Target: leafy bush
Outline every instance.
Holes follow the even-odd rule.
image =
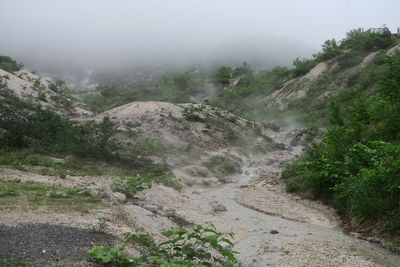
[[[360,222],[367,220],[378,220],[385,219],[384,225],[387,229],[398,230],[399,215],[400,207],[400,181],[399,177],[400,169],[400,146],[380,141],[371,141],[365,145],[361,144],[356,144],[351,148],[344,161],[346,170],[349,172],[348,178],[333,187],[334,197],[335,202],[340,210],[348,210],[350,216],[356,219]]]
[[[175,189],[179,191],[183,189],[183,186],[175,176],[171,174],[163,174],[161,175],[153,175],[153,179],[156,183],[164,185]]]
[[[345,39],[343,39],[340,46],[344,49],[350,49],[354,51],[364,52],[369,51],[374,51],[380,49],[384,49],[394,44],[395,40],[391,36],[391,32],[387,29],[383,34],[366,31],[360,28],[357,29],[354,29],[348,32]]]
[[[163,233],[166,241],[157,244],[153,239],[151,235],[142,233],[135,231],[125,234],[125,241],[121,246],[113,248],[108,248],[101,246],[95,247],[89,251],[91,256],[96,262],[104,265],[121,266],[228,266],[240,266],[240,262],[235,257],[236,252],[231,249],[233,246],[233,233],[222,233],[217,231],[214,225],[209,223],[204,226],[198,224],[191,229],[180,228],[173,230],[169,230]],[[129,257],[125,255],[123,251],[129,243],[133,243],[141,245],[141,255],[137,257]]]
[[[306,74],[307,73],[317,64],[316,60],[310,59],[305,59],[296,58],[293,62],[293,64],[295,68],[291,70],[293,71],[292,72],[295,77]]]
[[[134,177],[124,177],[114,178],[112,184],[112,186],[116,188],[123,193],[128,197],[133,197],[137,194],[136,193],[148,188],[152,188],[152,177],[151,175],[143,176],[138,174]]]
[[[91,123],[83,125],[78,125],[50,110],[45,110],[39,106],[32,111],[24,109],[11,110],[7,110],[0,115],[0,129],[6,130],[0,143],[3,147],[16,148],[31,148],[37,152],[42,153],[56,152],[57,153],[69,153],[84,157],[108,158],[113,156],[113,152],[118,148],[118,144],[110,140],[113,130],[113,126],[109,120],[105,119],[98,125]]]
[[[197,113],[204,110],[205,106],[201,105],[198,106],[192,105],[185,107],[182,113],[185,118],[189,121],[196,122],[204,122],[204,119]]]
[[[2,69],[8,72],[13,73],[22,69],[23,68],[23,64],[22,63],[18,63],[14,60],[11,58],[7,56],[1,56],[0,54],[0,69]]]
[[[284,171],[282,175],[287,185],[288,191],[298,191],[309,193],[316,197],[331,201],[351,222],[367,226],[377,226],[383,231],[399,232],[400,196],[400,182],[399,178],[400,168],[400,104],[400,56],[387,58],[384,73],[380,80],[380,87],[377,94],[364,101],[355,100],[349,105],[344,106],[337,104],[332,105],[333,110],[331,121],[334,125],[326,133],[322,141],[308,148],[303,156]]]
[[[232,67],[228,66],[220,66],[215,72],[213,76],[213,79],[216,84],[219,84],[223,86],[228,86],[230,83],[230,79],[234,78],[233,77],[234,70]]]
[[[331,39],[333,40],[327,40],[322,46],[322,52],[317,55],[317,57],[319,61],[323,61],[328,60],[334,58],[342,53],[342,51],[339,46],[335,39]]]
[[[346,68],[355,66],[362,62],[364,58],[364,54],[357,51],[349,51],[342,55],[343,56],[338,57],[338,63],[339,67],[343,69]]]

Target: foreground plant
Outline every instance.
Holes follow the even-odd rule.
[[[90,256],[98,263],[110,266],[228,266],[241,266],[240,262],[235,257],[236,252],[232,250],[234,233],[224,233],[218,232],[212,223],[208,223],[203,226],[197,225],[190,229],[181,228],[167,231],[163,233],[167,240],[157,244],[151,235],[142,233],[136,230],[125,234],[125,241],[121,246],[112,248],[107,248],[103,246],[97,246],[90,250]],[[140,251],[141,255],[137,257],[129,257],[123,252],[129,243],[140,245]]]

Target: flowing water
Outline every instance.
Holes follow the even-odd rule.
[[[217,214],[224,218],[233,221],[246,230],[247,236],[237,242],[234,249],[240,253],[238,257],[243,262],[245,266],[281,266],[280,260],[290,252],[286,249],[289,244],[292,248],[305,244],[314,244],[318,247],[321,244],[329,244],[327,246],[351,248],[351,251],[345,251],[344,256],[348,255],[359,255],[383,266],[400,266],[400,255],[388,251],[373,243],[352,237],[343,233],[338,227],[325,227],[309,223],[299,222],[265,214],[239,204],[235,200],[235,196],[242,185],[247,185],[253,178],[257,178],[260,173],[260,169],[270,171],[278,171],[282,168],[280,164],[276,164],[272,166],[264,166],[262,160],[248,162],[244,167],[236,182],[223,185],[217,188],[202,192],[201,195],[194,196],[194,200],[205,212],[212,212],[208,202],[213,201],[217,201],[225,206],[228,211]],[[302,256],[316,259],[312,266],[323,266],[324,255],[315,255],[315,252],[311,251]],[[301,152],[302,147],[292,147],[290,155],[293,157]],[[287,131],[276,137],[275,141],[285,142],[289,144],[285,138]],[[357,262],[357,257],[354,265],[351,264],[347,266],[367,266]],[[279,233],[272,234],[270,230],[275,230]]]

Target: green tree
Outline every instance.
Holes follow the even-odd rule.
[[[293,64],[295,68],[293,69],[292,70],[292,74],[293,73],[295,77],[306,74],[309,71],[315,66],[317,62],[315,60],[303,58],[304,59],[296,58],[293,62]]]
[[[235,68],[234,72],[234,76],[236,77],[241,76],[252,75],[254,73],[251,67],[247,62],[243,62],[241,66],[237,68]]]
[[[388,47],[393,44],[394,44],[395,40],[391,38],[391,34],[387,27],[383,33],[376,33],[368,31],[364,31],[363,29],[359,28],[358,29],[354,29],[346,33],[346,38],[343,39],[340,46],[344,49],[351,49],[356,51],[365,52],[374,51],[380,49],[384,49]]]
[[[319,60],[322,61],[328,60],[333,58],[337,56],[342,52],[337,43],[335,39],[330,39],[332,40],[326,40],[325,42],[322,46],[322,53],[319,54],[318,57]]]
[[[216,71],[213,78],[214,82],[223,86],[228,86],[230,83],[230,79],[234,78],[233,77],[234,70],[232,67],[228,66],[220,66]]]

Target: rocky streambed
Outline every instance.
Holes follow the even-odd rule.
[[[249,160],[234,183],[225,184],[213,189],[201,191],[200,194],[194,194],[190,197],[205,212],[213,213],[218,217],[234,222],[244,229],[246,233],[236,244],[234,249],[240,253],[238,256],[245,266],[400,266],[400,255],[394,253],[384,249],[379,245],[344,234],[338,225],[338,220],[334,210],[320,203],[303,199],[286,193],[283,185],[279,179],[279,175],[285,163],[292,159],[301,153],[301,146],[290,146],[290,129],[275,137],[276,141],[286,143],[289,149],[269,153],[264,158],[254,158]]]

